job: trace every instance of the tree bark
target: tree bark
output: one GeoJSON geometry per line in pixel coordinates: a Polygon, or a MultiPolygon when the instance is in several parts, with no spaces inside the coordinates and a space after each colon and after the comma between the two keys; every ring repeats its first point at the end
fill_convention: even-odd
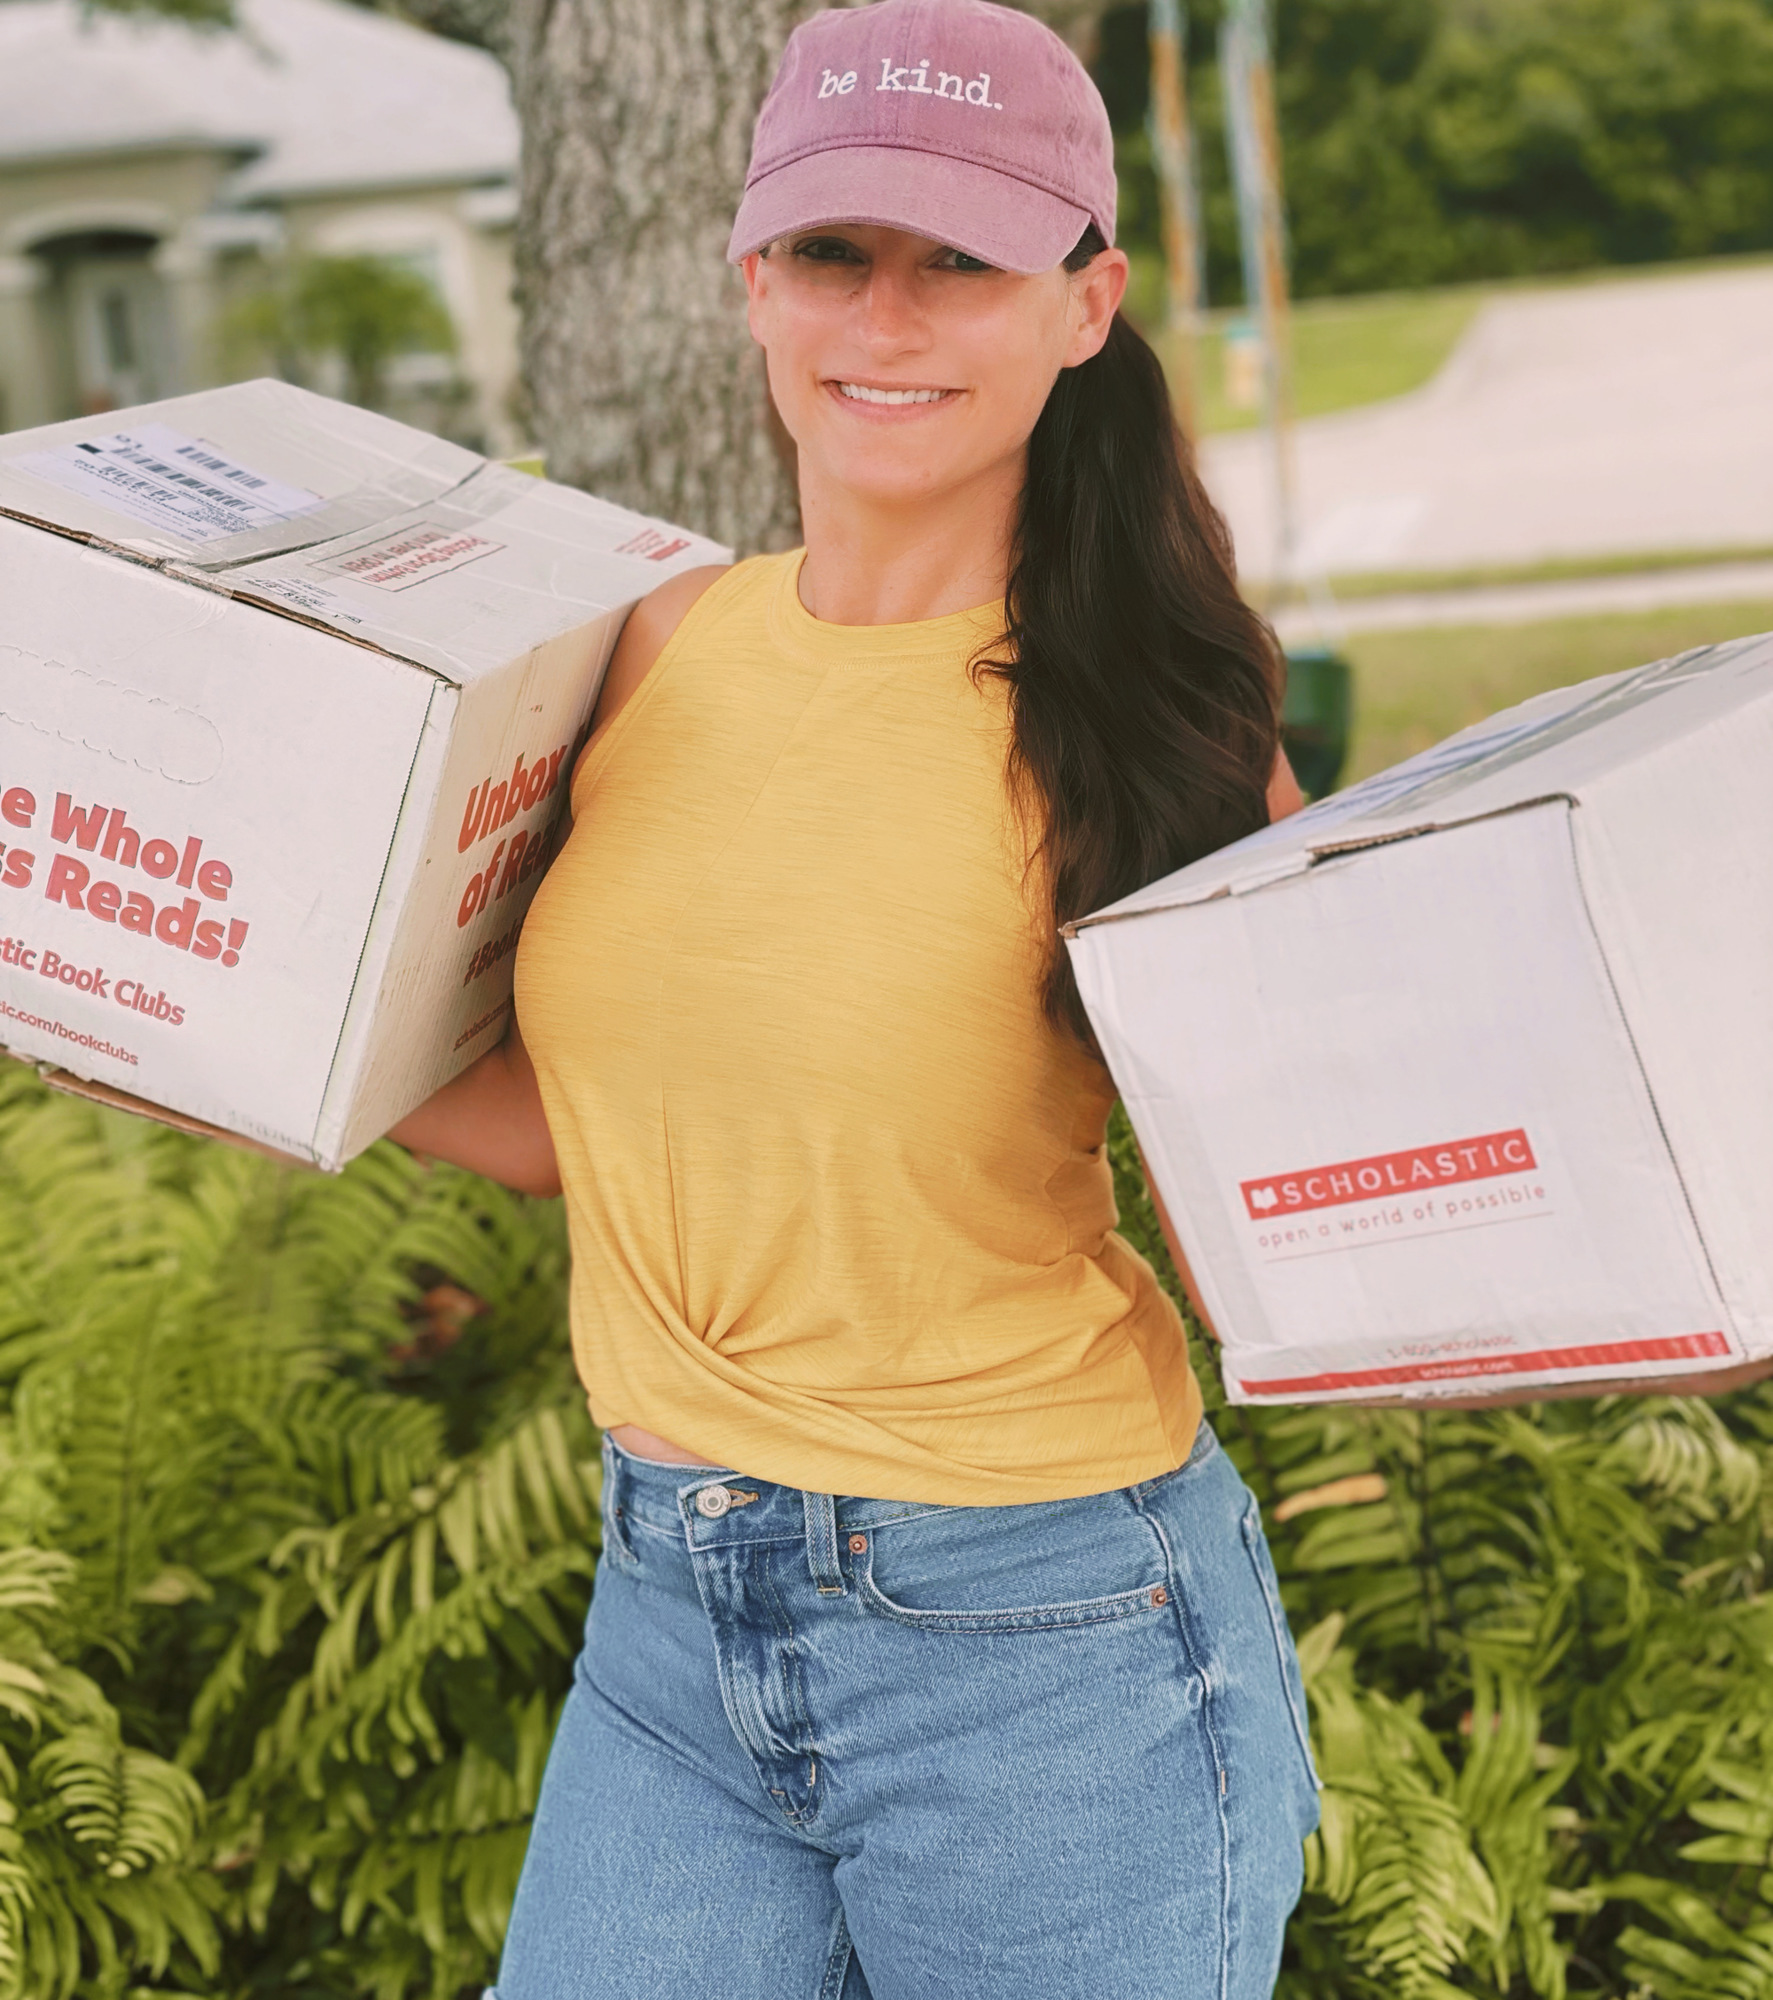
{"type": "Polygon", "coordinates": [[[743,282],[723,257],[746,169],[752,123],[788,33],[807,9],[803,0],[514,0],[506,44],[523,136],[523,181],[516,256],[526,379],[551,476],[692,527],[746,552],[790,546],[799,532],[792,477],[770,437],[762,363],[745,330],[743,282]]]}
{"type": "MultiPolygon", "coordinates": [[[[747,167],[753,121],[789,32],[819,0],[403,0],[402,11],[432,27],[492,49],[509,67],[524,140],[516,259],[529,416],[552,477],[699,530],[745,553],[790,546],[799,533],[790,451],[772,426],[761,359],[746,332],[742,281],[723,256],[747,167]]],[[[1100,0],[1024,0],[1078,44],[1094,19],[1100,0]]]]}

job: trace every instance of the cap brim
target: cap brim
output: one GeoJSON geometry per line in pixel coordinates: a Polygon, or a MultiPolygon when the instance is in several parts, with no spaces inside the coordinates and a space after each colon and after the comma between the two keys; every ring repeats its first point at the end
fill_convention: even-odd
{"type": "Polygon", "coordinates": [[[1001,269],[1029,275],[1055,268],[1069,254],[1092,219],[1089,213],[1007,173],[971,162],[897,146],[858,146],[824,150],[801,157],[758,179],[747,189],[736,218],[727,254],[732,263],[784,236],[821,225],[843,223],[895,228],[938,241],[1001,269]]]}

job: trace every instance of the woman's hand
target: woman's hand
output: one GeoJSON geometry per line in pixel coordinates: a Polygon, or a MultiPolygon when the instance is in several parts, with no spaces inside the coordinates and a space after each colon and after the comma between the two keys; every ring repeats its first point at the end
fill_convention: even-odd
{"type": "Polygon", "coordinates": [[[483,1175],[521,1193],[552,1198],[562,1191],[554,1147],[545,1116],[535,1071],[513,1017],[504,1039],[395,1125],[387,1136],[417,1154],[441,1159],[483,1175]]]}

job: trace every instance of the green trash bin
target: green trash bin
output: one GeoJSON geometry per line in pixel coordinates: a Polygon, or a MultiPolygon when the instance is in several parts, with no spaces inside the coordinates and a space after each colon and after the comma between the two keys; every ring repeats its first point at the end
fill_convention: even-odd
{"type": "Polygon", "coordinates": [[[1346,757],[1352,727],[1353,677],[1349,661],[1326,646],[1311,646],[1287,651],[1287,682],[1282,712],[1282,744],[1305,795],[1313,801],[1334,790],[1346,757]]]}

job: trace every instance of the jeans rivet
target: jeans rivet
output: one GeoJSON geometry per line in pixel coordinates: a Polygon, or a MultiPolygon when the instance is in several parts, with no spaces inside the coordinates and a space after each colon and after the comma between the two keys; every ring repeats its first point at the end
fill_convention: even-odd
{"type": "Polygon", "coordinates": [[[1150,1594],[1150,1601],[1153,1607],[1162,1607],[1168,1602],[1167,1590],[1161,1585],[1153,1589],[1150,1594]]]}
{"type": "Polygon", "coordinates": [[[860,1554],[866,1552],[868,1545],[867,1536],[858,1533],[850,1536],[848,1540],[849,1551],[853,1554],[860,1554]]]}

